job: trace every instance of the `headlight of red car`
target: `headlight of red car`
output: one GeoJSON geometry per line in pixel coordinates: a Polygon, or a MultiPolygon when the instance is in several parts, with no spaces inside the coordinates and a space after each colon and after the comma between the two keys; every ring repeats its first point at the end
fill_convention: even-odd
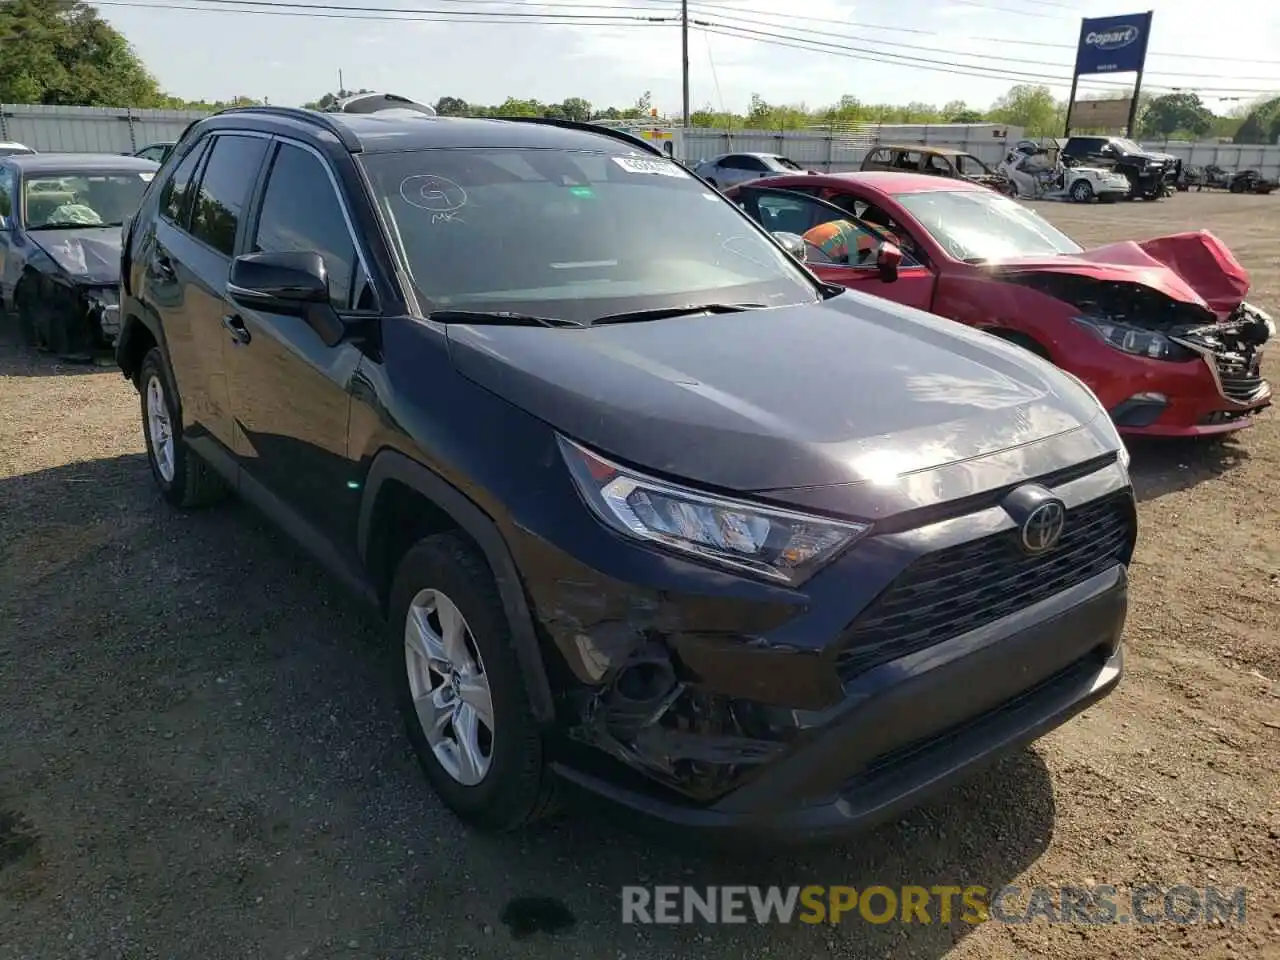
{"type": "Polygon", "coordinates": [[[1197,357],[1196,353],[1176,343],[1160,332],[1119,323],[1102,318],[1086,316],[1079,316],[1072,319],[1099,337],[1109,346],[1131,355],[1176,362],[1191,360],[1197,357]]]}

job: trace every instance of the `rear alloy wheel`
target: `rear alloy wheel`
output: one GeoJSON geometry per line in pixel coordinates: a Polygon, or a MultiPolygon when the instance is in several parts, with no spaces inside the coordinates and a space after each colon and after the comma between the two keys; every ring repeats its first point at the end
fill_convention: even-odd
{"type": "Polygon", "coordinates": [[[179,508],[192,508],[215,502],[225,496],[227,490],[221,479],[211,467],[182,442],[182,426],[166,363],[160,348],[151,349],[143,360],[138,377],[145,445],[154,480],[167,500],[179,508]]]}
{"type": "Polygon", "coordinates": [[[1093,190],[1091,185],[1088,181],[1081,179],[1072,184],[1070,191],[1071,198],[1074,202],[1085,203],[1090,202],[1093,198],[1093,190]]]}

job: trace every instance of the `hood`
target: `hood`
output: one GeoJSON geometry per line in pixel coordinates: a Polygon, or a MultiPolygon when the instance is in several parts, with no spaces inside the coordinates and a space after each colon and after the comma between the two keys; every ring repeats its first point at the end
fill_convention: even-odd
{"type": "Polygon", "coordinates": [[[730,491],[757,491],[888,480],[919,472],[916,501],[937,501],[1025,478],[1030,465],[1092,443],[1090,455],[1105,453],[1093,440],[1049,444],[1041,455],[1028,452],[1036,442],[1072,432],[1100,414],[1095,400],[1080,385],[1025,350],[943,319],[850,290],[824,303],[574,329],[449,325],[450,354],[460,374],[600,452],[650,471],[730,491]],[[1011,460],[985,472],[974,460],[1012,449],[1011,460]],[[966,475],[955,482],[927,471],[953,463],[966,475]]]}
{"type": "Polygon", "coordinates": [[[1224,321],[1235,311],[1248,293],[1250,282],[1248,273],[1219,239],[1207,231],[1194,231],[1139,242],[1124,241],[1095,248],[1071,255],[1013,258],[992,263],[989,268],[997,274],[1042,273],[1067,273],[1105,281],[1127,281],[1147,286],[1173,299],[1205,308],[1224,321]]]}
{"type": "Polygon", "coordinates": [[[27,235],[63,270],[76,280],[96,284],[113,284],[119,281],[122,244],[122,231],[120,227],[87,227],[75,229],[35,230],[27,235]]]}

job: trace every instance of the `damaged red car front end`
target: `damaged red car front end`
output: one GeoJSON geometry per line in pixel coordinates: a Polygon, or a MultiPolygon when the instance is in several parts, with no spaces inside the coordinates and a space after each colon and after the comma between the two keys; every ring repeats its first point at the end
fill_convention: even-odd
{"type": "Polygon", "coordinates": [[[1219,239],[1200,230],[1139,242],[1125,241],[1069,255],[1032,260],[1016,259],[985,265],[988,278],[1026,289],[1035,320],[1029,323],[1059,362],[1086,381],[1110,412],[1122,433],[1159,436],[1191,436],[1227,432],[1248,426],[1253,416],[1271,404],[1273,390],[1260,371],[1264,345],[1275,335],[1275,324],[1267,314],[1243,300],[1249,289],[1249,275],[1219,239]]]}

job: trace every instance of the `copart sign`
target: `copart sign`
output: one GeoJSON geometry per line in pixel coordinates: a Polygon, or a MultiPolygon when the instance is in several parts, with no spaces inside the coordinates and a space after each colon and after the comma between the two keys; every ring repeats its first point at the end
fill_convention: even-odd
{"type": "Polygon", "coordinates": [[[1088,19],[1082,20],[1075,71],[1076,76],[1093,74],[1134,72],[1141,71],[1144,65],[1153,14],[1149,12],[1127,16],[1088,19]]]}

